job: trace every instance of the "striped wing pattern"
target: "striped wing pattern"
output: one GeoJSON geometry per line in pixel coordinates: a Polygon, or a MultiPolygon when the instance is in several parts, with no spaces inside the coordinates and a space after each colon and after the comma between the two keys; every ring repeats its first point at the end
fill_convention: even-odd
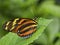
{"type": "Polygon", "coordinates": [[[21,37],[29,36],[30,35],[36,31],[37,24],[34,20],[25,18],[21,18],[20,20],[20,18],[16,18],[16,19],[9,21],[4,25],[5,30],[6,30],[16,33],[21,37]]]}

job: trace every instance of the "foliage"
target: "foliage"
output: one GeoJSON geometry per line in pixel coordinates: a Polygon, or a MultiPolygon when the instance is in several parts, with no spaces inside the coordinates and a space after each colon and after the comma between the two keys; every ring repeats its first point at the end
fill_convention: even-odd
{"type": "Polygon", "coordinates": [[[58,0],[0,0],[0,45],[60,45],[60,1],[58,0]],[[16,17],[22,18],[26,18],[35,19],[35,17],[38,24],[37,30],[36,33],[33,34],[30,38],[26,39],[22,38],[18,36],[14,33],[5,31],[2,27],[5,22],[11,19],[18,18],[16,17]]]}

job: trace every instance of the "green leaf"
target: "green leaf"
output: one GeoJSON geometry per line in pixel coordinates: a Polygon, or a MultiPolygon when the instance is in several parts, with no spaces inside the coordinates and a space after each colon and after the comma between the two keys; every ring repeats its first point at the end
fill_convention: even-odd
{"type": "Polygon", "coordinates": [[[60,45],[60,39],[54,44],[56,45],[60,45]]]}
{"type": "Polygon", "coordinates": [[[3,16],[3,15],[0,14],[0,38],[4,36],[4,35],[8,33],[9,32],[4,31],[2,28],[2,27],[6,20],[7,22],[8,18],[3,16]]]}
{"type": "Polygon", "coordinates": [[[51,22],[47,28],[45,33],[47,34],[48,40],[51,44],[52,43],[56,36],[56,35],[59,31],[59,19],[57,18],[53,18],[52,24],[51,22]]]}
{"type": "Polygon", "coordinates": [[[48,41],[46,40],[48,40],[46,35],[43,31],[43,34],[41,36],[40,35],[38,39],[33,42],[33,45],[35,43],[43,45],[47,45],[48,41]]]}
{"type": "Polygon", "coordinates": [[[19,37],[17,34],[10,32],[0,39],[0,45],[27,45],[31,43],[35,40],[38,39],[38,38],[42,33],[44,30],[52,20],[50,19],[39,18],[37,19],[38,25],[37,30],[31,37],[27,39],[19,37]]]}
{"type": "Polygon", "coordinates": [[[5,0],[1,2],[1,9],[2,11],[1,12],[5,16],[5,15],[8,16],[9,19],[11,17],[13,18],[13,17],[24,17],[24,16],[26,17],[29,16],[29,17],[32,17],[32,16],[30,16],[32,14],[33,15],[33,10],[31,10],[29,9],[32,5],[35,5],[36,2],[37,2],[37,0],[5,0]],[[26,15],[29,14],[29,15],[26,15]],[[25,12],[25,11],[27,11],[25,12]],[[28,10],[27,9],[28,9],[28,10]],[[24,15],[23,14],[24,14],[24,15]],[[22,16],[23,15],[23,16],[22,16]]]}
{"type": "Polygon", "coordinates": [[[54,1],[45,1],[42,5],[41,4],[39,8],[38,6],[38,12],[39,14],[43,14],[43,16],[49,16],[53,15],[52,16],[60,17],[60,6],[58,6],[54,5],[54,1]],[[50,14],[51,15],[49,15],[49,14],[50,14]]]}
{"type": "Polygon", "coordinates": [[[58,37],[60,37],[60,32],[59,32],[55,35],[58,37]]]}

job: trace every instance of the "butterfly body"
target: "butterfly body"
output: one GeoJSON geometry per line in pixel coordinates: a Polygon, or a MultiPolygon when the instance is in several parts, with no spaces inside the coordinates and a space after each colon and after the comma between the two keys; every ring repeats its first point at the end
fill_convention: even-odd
{"type": "Polygon", "coordinates": [[[4,26],[3,26],[6,31],[8,31],[13,32],[18,34],[16,35],[19,35],[21,37],[29,37],[29,35],[33,34],[36,30],[37,24],[34,20],[25,18],[17,18],[12,20],[11,20],[5,23],[4,26]]]}

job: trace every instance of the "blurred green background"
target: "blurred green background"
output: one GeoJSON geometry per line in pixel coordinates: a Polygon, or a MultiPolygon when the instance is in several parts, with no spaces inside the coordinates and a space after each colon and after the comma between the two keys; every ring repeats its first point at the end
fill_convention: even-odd
{"type": "MultiPolygon", "coordinates": [[[[1,26],[2,26],[4,22],[10,19],[13,19],[18,17],[21,18],[31,18],[32,19],[42,17],[48,19],[53,19],[53,21],[49,24],[45,30],[38,39],[37,39],[30,44],[28,45],[60,45],[60,0],[0,0],[0,24],[0,28],[2,28],[1,26]]],[[[2,29],[0,29],[0,33],[1,35],[0,36],[0,40],[6,33],[7,35],[7,32],[2,30],[2,29]],[[2,33],[3,31],[3,35],[2,33]]]]}

